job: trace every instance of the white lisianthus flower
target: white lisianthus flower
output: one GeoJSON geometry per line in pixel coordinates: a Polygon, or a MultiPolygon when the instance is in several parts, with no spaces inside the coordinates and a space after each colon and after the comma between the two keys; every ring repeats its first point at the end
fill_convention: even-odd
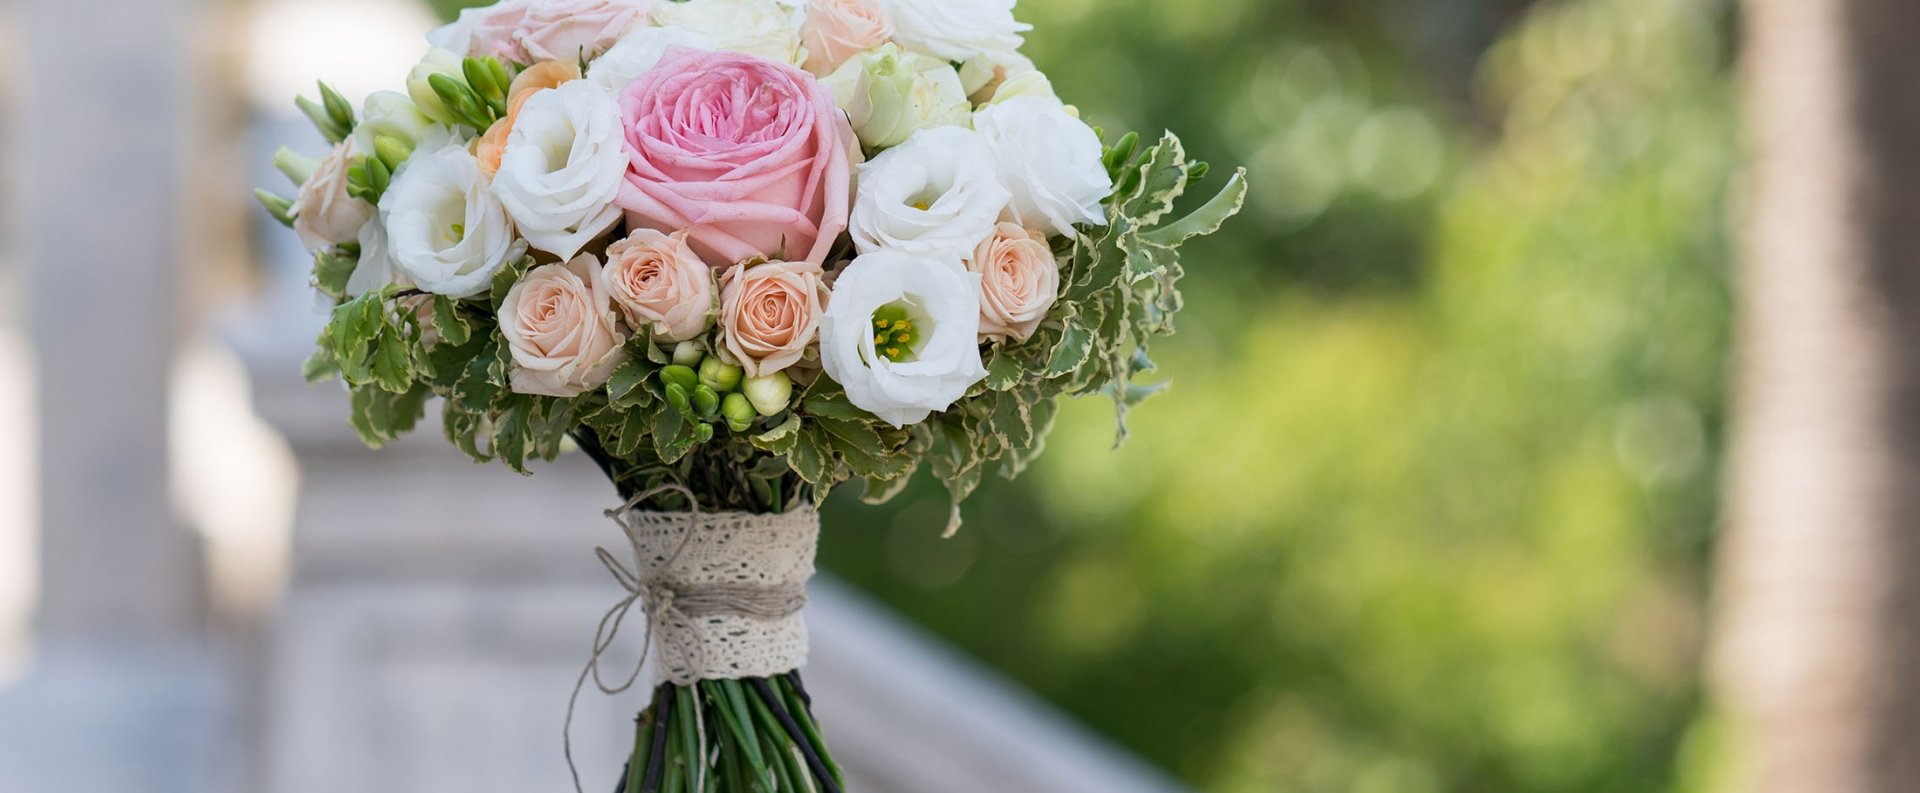
{"type": "Polygon", "coordinates": [[[435,151],[446,145],[454,136],[449,128],[435,122],[421,111],[408,95],[393,91],[381,91],[370,94],[365,100],[361,116],[351,135],[355,153],[370,156],[374,154],[374,141],[377,136],[395,138],[414,150],[435,151]]]}
{"type": "MultiPolygon", "coordinates": [[[[1027,71],[1006,78],[995,87],[988,101],[984,103],[988,105],[1003,104],[1011,100],[1028,97],[1040,98],[1054,102],[1060,101],[1048,77],[1040,71],[1027,71]]],[[[1078,114],[1069,109],[1068,113],[1077,118],[1078,114]]]]}
{"type": "Polygon", "coordinates": [[[898,145],[919,129],[950,125],[969,126],[972,106],[952,65],[933,58],[901,51],[892,43],[854,57],[821,82],[833,92],[836,105],[846,111],[860,141],[869,148],[884,148],[898,145]]]}
{"type": "Polygon", "coordinates": [[[964,63],[992,53],[1011,53],[1019,49],[1022,43],[1021,33],[1032,27],[1016,21],[1013,14],[1015,0],[886,0],[886,9],[894,27],[894,39],[911,50],[952,62],[964,63]]]}
{"type": "Polygon", "coordinates": [[[936,411],[946,410],[986,375],[977,343],[979,323],[979,275],[955,268],[946,260],[897,251],[879,251],[859,256],[837,276],[821,326],[821,357],[826,375],[845,389],[851,403],[898,427],[920,422],[936,411]]]}
{"type": "Polygon", "coordinates": [[[1069,114],[1059,100],[1029,95],[990,105],[975,114],[974,125],[994,152],[1000,179],[1012,192],[1008,218],[1025,227],[1057,235],[1071,234],[1074,224],[1104,225],[1107,221],[1101,202],[1112,193],[1112,184],[1102,160],[1102,146],[1096,134],[1082,121],[1069,114]]]}
{"type": "Polygon", "coordinates": [[[856,197],[848,225],[858,250],[863,253],[886,249],[902,250],[933,258],[956,268],[992,230],[1010,201],[1010,191],[998,181],[992,168],[993,154],[980,134],[963,127],[942,127],[918,131],[904,143],[886,151],[859,167],[856,197]]]}
{"type": "Polygon", "coordinates": [[[613,98],[595,86],[580,80],[534,93],[519,110],[491,187],[529,246],[569,260],[589,242],[613,228],[623,211],[615,205],[627,163],[619,114],[613,98]]]}
{"type": "Polygon", "coordinates": [[[680,28],[715,39],[719,50],[749,54],[797,67],[807,59],[800,33],[805,20],[804,5],[795,5],[775,0],[688,0],[684,2],[661,2],[654,7],[653,18],[657,25],[680,28]]]}
{"type": "Polygon", "coordinates": [[[395,267],[424,291],[456,297],[469,297],[486,291],[499,268],[518,252],[513,227],[504,207],[491,191],[477,161],[463,145],[452,144],[436,151],[416,153],[395,176],[380,203],[380,215],[388,237],[388,250],[395,267]]]}
{"type": "Polygon", "coordinates": [[[684,27],[658,27],[642,26],[629,31],[612,48],[589,64],[585,79],[616,98],[633,80],[653,68],[670,47],[678,46],[698,50],[716,50],[721,42],[711,36],[684,27]]]}
{"type": "Polygon", "coordinates": [[[359,228],[357,241],[360,247],[360,255],[346,285],[345,294],[350,298],[383,288],[401,279],[391,257],[387,233],[383,222],[376,217],[359,228]]]}

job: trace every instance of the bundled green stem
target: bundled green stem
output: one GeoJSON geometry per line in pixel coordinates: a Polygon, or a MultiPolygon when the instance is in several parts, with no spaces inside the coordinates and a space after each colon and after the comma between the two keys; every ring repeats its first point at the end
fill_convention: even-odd
{"type": "Polygon", "coordinates": [[[688,688],[665,682],[655,690],[653,702],[638,718],[633,753],[615,793],[788,793],[840,793],[845,789],[842,773],[826,750],[798,671],[774,677],[737,680],[703,680],[688,688]]]}

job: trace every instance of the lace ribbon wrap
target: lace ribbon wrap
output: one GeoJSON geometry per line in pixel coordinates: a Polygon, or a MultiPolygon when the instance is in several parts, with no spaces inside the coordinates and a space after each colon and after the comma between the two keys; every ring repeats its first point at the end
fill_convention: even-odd
{"type": "Polygon", "coordinates": [[[622,514],[620,522],[634,551],[636,590],[648,618],[656,660],[657,680],[688,686],[699,680],[775,676],[804,666],[808,649],[807,631],[801,613],[806,602],[805,585],[814,572],[820,521],[816,510],[805,508],[782,514],[658,512],[633,509],[622,514]]]}

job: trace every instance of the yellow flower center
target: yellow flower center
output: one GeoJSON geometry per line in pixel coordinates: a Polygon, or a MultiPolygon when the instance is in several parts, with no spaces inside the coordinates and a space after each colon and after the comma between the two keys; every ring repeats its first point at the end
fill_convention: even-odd
{"type": "Polygon", "coordinates": [[[892,362],[898,363],[914,359],[914,346],[920,337],[909,315],[905,305],[894,303],[880,308],[873,313],[872,321],[876,354],[892,362]]]}

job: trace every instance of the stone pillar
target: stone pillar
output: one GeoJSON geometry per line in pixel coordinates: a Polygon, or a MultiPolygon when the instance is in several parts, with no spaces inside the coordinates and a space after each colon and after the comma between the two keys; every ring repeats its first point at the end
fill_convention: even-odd
{"type": "Polygon", "coordinates": [[[174,523],[168,496],[166,392],[177,326],[178,280],[183,277],[187,132],[193,117],[192,50],[196,0],[13,0],[16,44],[11,162],[12,235],[26,285],[23,318],[37,367],[42,565],[39,626],[43,639],[192,635],[203,614],[199,551],[193,537],[174,523]]]}

